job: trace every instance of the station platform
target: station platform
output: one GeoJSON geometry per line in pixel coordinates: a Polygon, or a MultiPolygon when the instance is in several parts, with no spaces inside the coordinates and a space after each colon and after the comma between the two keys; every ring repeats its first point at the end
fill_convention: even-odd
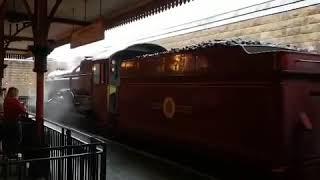
{"type": "Polygon", "coordinates": [[[180,164],[154,155],[131,147],[105,138],[100,136],[99,134],[95,134],[92,124],[87,118],[79,114],[73,113],[68,113],[68,115],[64,114],[64,116],[55,116],[51,114],[51,116],[46,118],[47,122],[53,122],[72,130],[76,132],[78,131],[85,134],[89,136],[95,137],[105,141],[107,145],[107,171],[106,175],[108,180],[178,180],[215,180],[217,179],[206,174],[200,172],[189,167],[184,166],[180,164]]]}

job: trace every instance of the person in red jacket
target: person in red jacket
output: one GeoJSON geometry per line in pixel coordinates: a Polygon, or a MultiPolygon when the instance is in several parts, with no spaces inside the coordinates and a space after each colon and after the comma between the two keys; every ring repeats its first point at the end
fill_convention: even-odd
{"type": "Polygon", "coordinates": [[[3,106],[4,110],[4,126],[5,130],[4,141],[4,148],[5,153],[9,156],[13,155],[17,153],[22,139],[22,131],[20,121],[21,117],[25,115],[26,114],[26,110],[24,106],[20,103],[18,99],[19,91],[18,89],[14,87],[10,87],[5,98],[3,106]]]}
{"type": "Polygon", "coordinates": [[[26,110],[22,103],[18,100],[19,91],[18,89],[14,87],[10,87],[5,98],[3,107],[4,109],[4,113],[5,121],[11,121],[9,122],[17,121],[22,116],[26,114],[26,110]]]}

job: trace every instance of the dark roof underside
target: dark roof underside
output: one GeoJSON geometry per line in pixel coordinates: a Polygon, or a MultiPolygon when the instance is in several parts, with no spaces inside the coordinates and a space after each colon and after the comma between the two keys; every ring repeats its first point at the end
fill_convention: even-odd
{"type": "MultiPolygon", "coordinates": [[[[76,30],[92,23],[99,17],[104,17],[106,24],[106,29],[112,28],[145,18],[149,16],[153,15],[184,4],[193,0],[107,0],[109,1],[101,0],[48,0],[48,18],[50,21],[50,28],[48,36],[48,42],[51,47],[56,47],[70,42],[71,34],[76,30]]],[[[34,0],[7,0],[7,5],[5,11],[5,22],[4,26],[5,42],[7,52],[15,52],[21,54],[27,54],[28,46],[32,46],[34,40],[32,30],[32,20],[34,16],[34,0]]]]}

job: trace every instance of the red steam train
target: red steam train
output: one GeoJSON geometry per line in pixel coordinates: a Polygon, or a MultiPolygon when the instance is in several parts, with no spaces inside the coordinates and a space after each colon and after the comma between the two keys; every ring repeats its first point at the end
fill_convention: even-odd
{"type": "MultiPolygon", "coordinates": [[[[233,161],[246,162],[253,166],[273,172],[286,172],[297,167],[306,167],[308,163],[315,165],[320,154],[320,55],[267,45],[229,41],[203,43],[201,45],[167,51],[160,46],[149,44],[138,44],[116,53],[106,59],[92,60],[83,60],[73,73],[64,76],[69,81],[70,93],[76,107],[94,111],[100,125],[112,127],[115,135],[132,138],[163,145],[176,145],[182,149],[203,154],[212,157],[222,157],[233,161]]],[[[307,171],[303,169],[302,174],[307,171]]]]}

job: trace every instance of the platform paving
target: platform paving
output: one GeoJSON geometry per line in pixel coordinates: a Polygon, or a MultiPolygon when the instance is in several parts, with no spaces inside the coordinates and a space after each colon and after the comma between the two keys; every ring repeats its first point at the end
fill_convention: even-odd
{"type": "MultiPolygon", "coordinates": [[[[129,147],[124,145],[118,144],[114,144],[109,145],[108,151],[107,168],[107,179],[110,180],[210,180],[216,180],[216,178],[210,177],[193,170],[194,169],[183,167],[183,169],[180,165],[170,161],[163,160],[159,160],[158,157],[139,151],[136,151],[129,147]]],[[[47,118],[54,121],[64,125],[88,132],[92,126],[92,122],[88,119],[82,115],[70,112],[60,116],[55,113],[51,114],[47,114],[47,118]]],[[[92,128],[90,133],[93,133],[92,128]]]]}
{"type": "Polygon", "coordinates": [[[178,180],[202,180],[213,179],[215,178],[210,178],[191,171],[188,169],[183,169],[169,163],[162,162],[156,159],[151,158],[134,152],[122,147],[118,146],[111,147],[111,152],[109,152],[110,158],[108,161],[109,166],[107,174],[108,174],[108,179],[117,180],[178,180]]]}

